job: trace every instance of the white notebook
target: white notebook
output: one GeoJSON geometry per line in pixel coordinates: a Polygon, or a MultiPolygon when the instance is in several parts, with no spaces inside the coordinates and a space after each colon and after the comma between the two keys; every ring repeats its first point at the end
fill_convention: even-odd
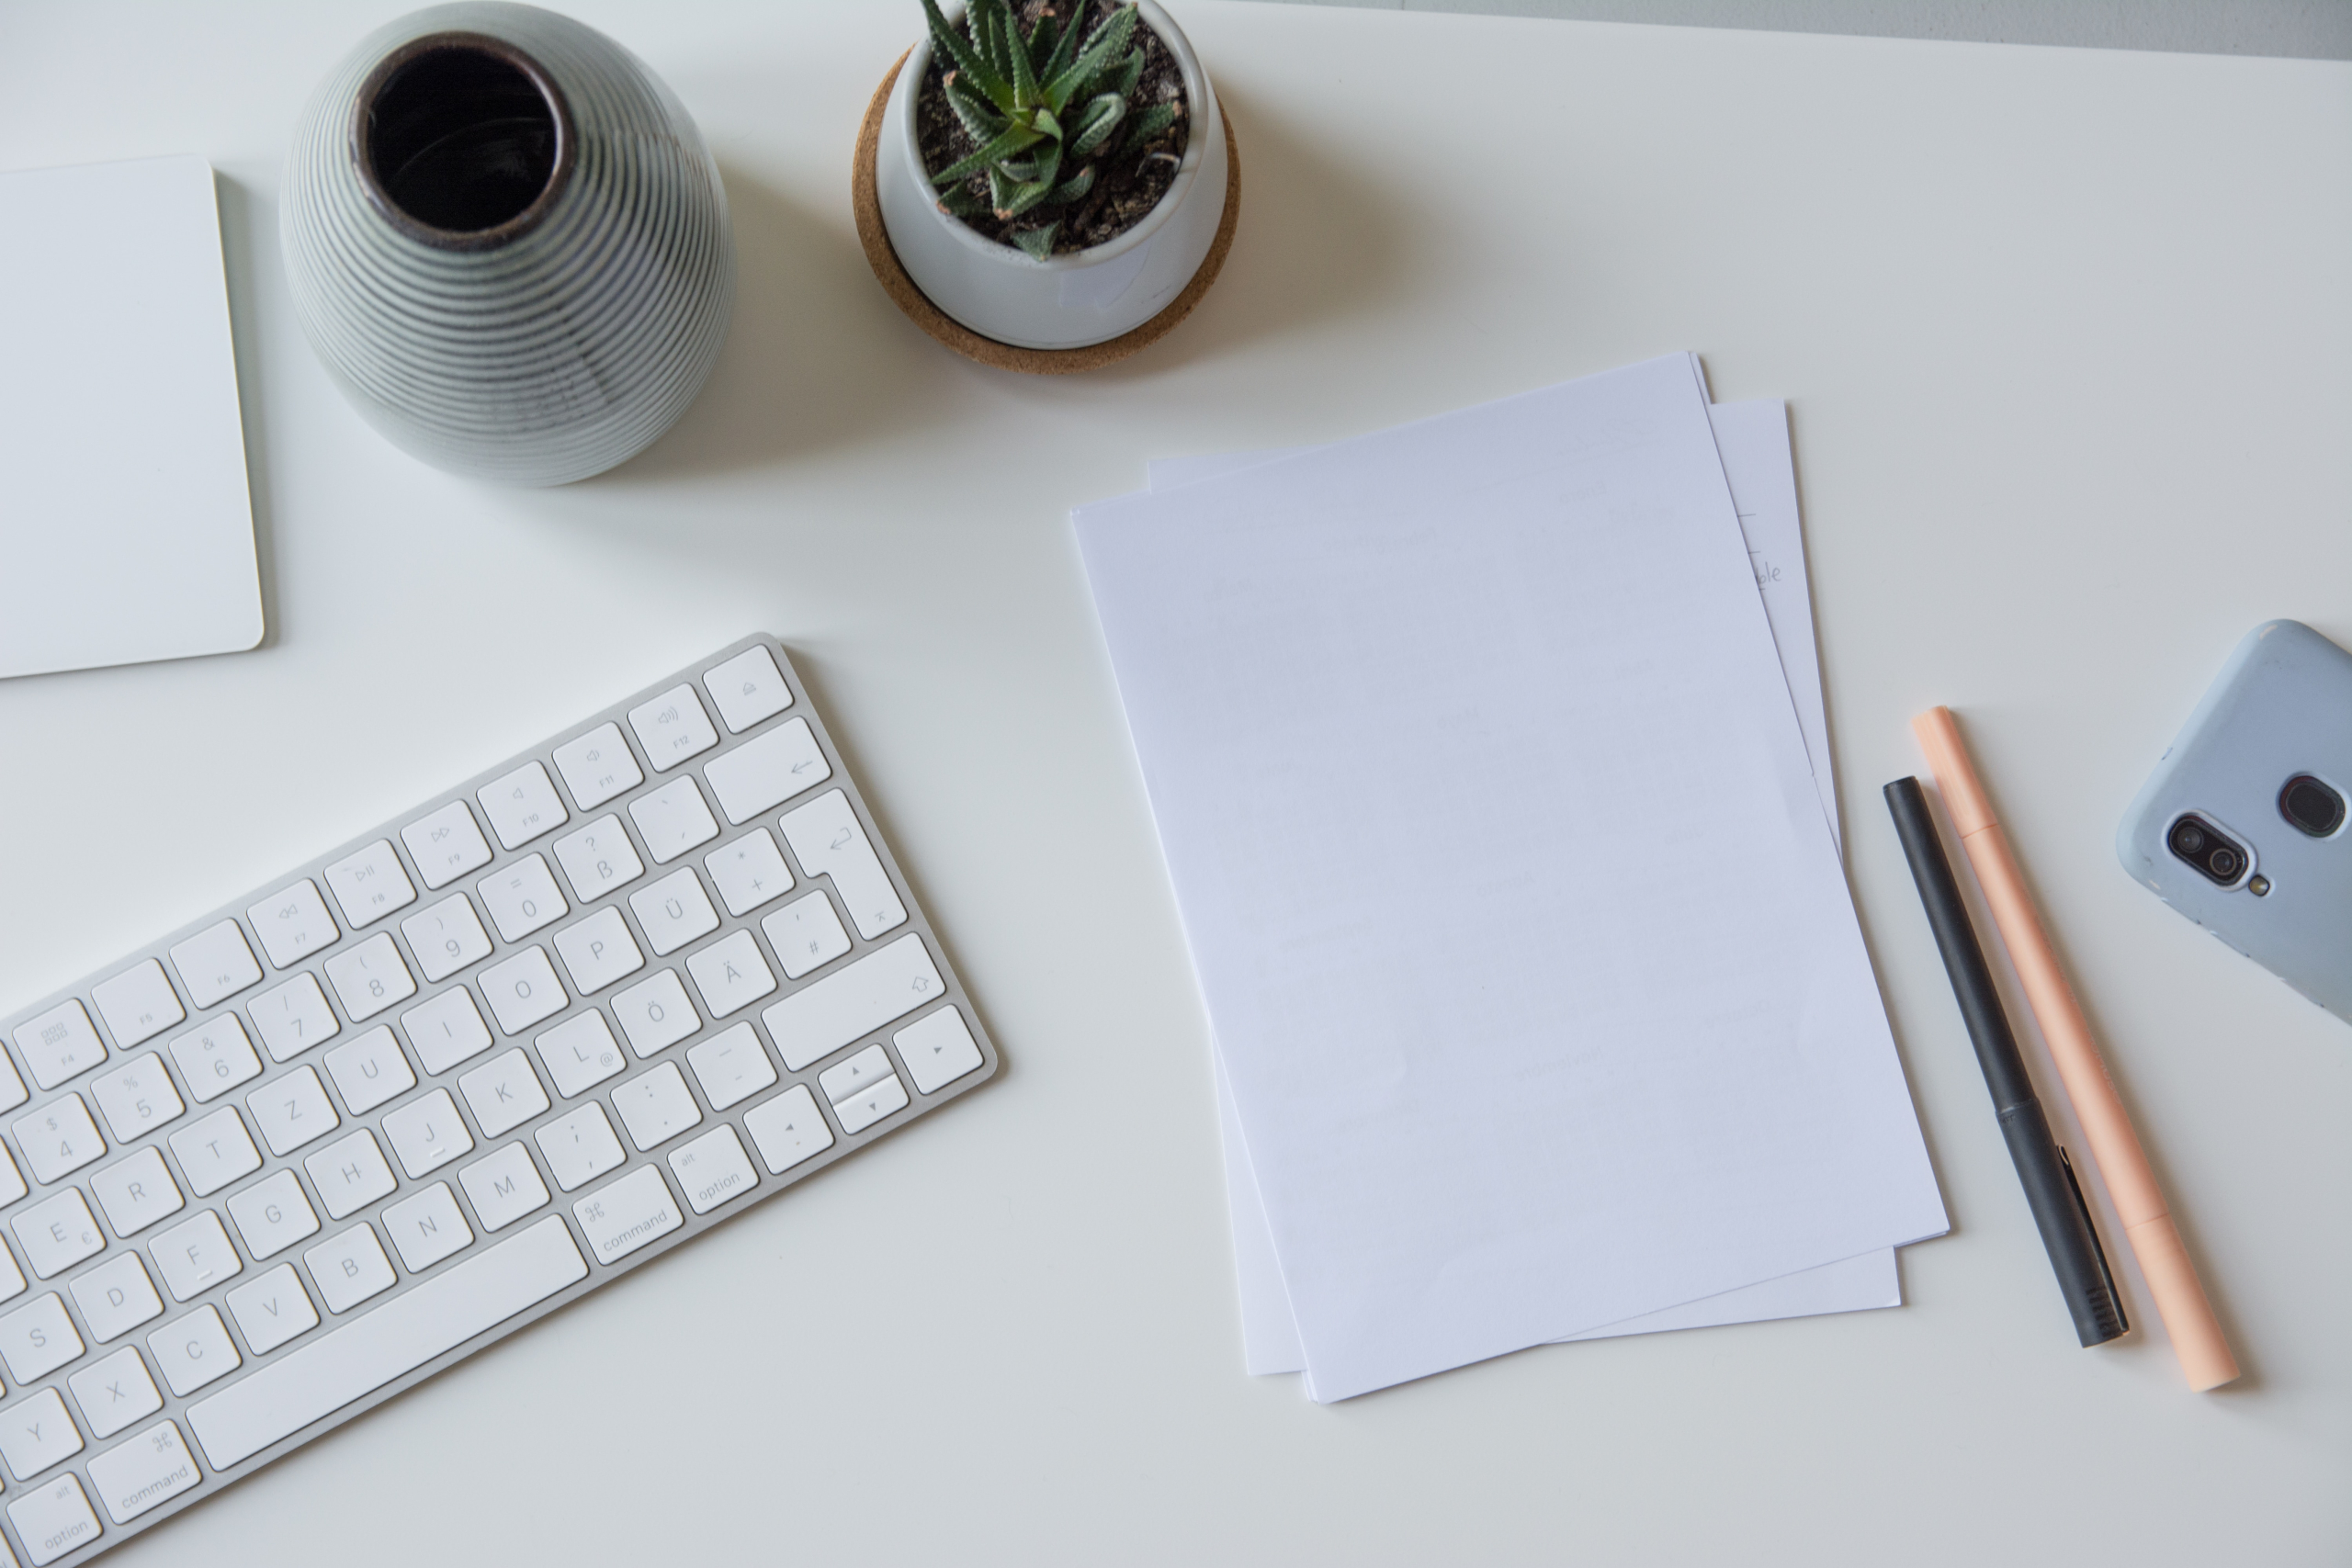
{"type": "Polygon", "coordinates": [[[1941,1232],[1946,1224],[1695,378],[1679,355],[1078,514],[1079,537],[1317,1398],[1332,1400],[1941,1232]]]}
{"type": "Polygon", "coordinates": [[[213,172],[202,158],[184,156],[0,174],[0,678],[247,649],[261,641],[264,626],[213,172]]]}

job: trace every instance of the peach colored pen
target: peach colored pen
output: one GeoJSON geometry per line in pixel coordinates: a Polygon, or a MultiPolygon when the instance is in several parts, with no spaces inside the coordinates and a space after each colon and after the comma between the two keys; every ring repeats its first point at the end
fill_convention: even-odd
{"type": "Polygon", "coordinates": [[[1939,705],[1914,717],[1913,729],[1924,750],[2068,1096],[2072,1101],[2188,1383],[2198,1391],[2209,1390],[2234,1380],[2240,1373],[2075,997],[2063,972],[1950,710],[1939,705]]]}

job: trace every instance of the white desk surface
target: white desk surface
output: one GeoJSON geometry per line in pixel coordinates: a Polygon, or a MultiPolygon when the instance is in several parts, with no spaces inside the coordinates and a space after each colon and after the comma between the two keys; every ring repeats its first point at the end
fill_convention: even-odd
{"type": "Polygon", "coordinates": [[[575,6],[674,85],[717,149],[736,217],[742,298],[717,379],[671,436],[617,473],[555,492],[500,492],[439,476],[382,444],[334,393],[293,323],[275,242],[279,160],[302,96],[390,5],[11,6],[0,51],[0,162],[16,167],[192,150],[220,167],[270,637],[255,653],[0,683],[0,1008],[19,1005],[748,629],[786,637],[1008,1057],[1001,1083],[304,1450],[107,1560],[132,1564],[1298,1562],[2323,1563],[2352,1551],[2352,1034],[2127,882],[2109,847],[2115,819],[2238,635],[2281,615],[2352,642],[2352,65],[1186,3],[1180,8],[1238,127],[1247,193],[1231,265],[1193,321],[1129,365],[1080,380],[1020,380],[956,361],[901,320],[866,273],[849,219],[849,147],[868,92],[916,30],[916,6],[575,6]],[[1330,439],[1689,345],[1704,353],[1717,396],[1791,398],[1853,879],[1956,1232],[1905,1254],[1902,1310],[1539,1349],[1328,1409],[1242,1373],[1204,1022],[1064,512],[1140,483],[1148,457],[1330,439]],[[1876,790],[1921,766],[1905,721],[1938,700],[1960,708],[2248,1372],[2229,1393],[2189,1394],[2161,1341],[2076,1349],[1876,790]]]}

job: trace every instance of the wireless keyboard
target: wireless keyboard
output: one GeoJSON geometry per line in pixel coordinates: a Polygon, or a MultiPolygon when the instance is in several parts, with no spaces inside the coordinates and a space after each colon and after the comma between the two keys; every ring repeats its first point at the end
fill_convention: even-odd
{"type": "Polygon", "coordinates": [[[30,1568],[82,1562],[490,1343],[986,1080],[999,1065],[993,1047],[780,647],[754,637],[627,700],[0,1024],[0,1459],[6,1544],[30,1568]]]}

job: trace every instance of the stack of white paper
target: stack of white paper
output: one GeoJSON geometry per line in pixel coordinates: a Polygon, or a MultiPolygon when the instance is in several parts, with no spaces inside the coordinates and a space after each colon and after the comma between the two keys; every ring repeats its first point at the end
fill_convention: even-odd
{"type": "Polygon", "coordinates": [[[1679,355],[1308,453],[1284,456],[1081,510],[1079,533],[1230,1089],[1231,1179],[1253,1370],[1304,1365],[1316,1397],[1333,1400],[1551,1339],[1887,1303],[1894,1295],[1887,1249],[1946,1226],[1839,867],[1782,424],[1725,410],[1721,454],[1694,360],[1679,355]],[[1796,593],[1761,594],[1725,469],[1757,492],[1755,547],[1796,593]]]}

